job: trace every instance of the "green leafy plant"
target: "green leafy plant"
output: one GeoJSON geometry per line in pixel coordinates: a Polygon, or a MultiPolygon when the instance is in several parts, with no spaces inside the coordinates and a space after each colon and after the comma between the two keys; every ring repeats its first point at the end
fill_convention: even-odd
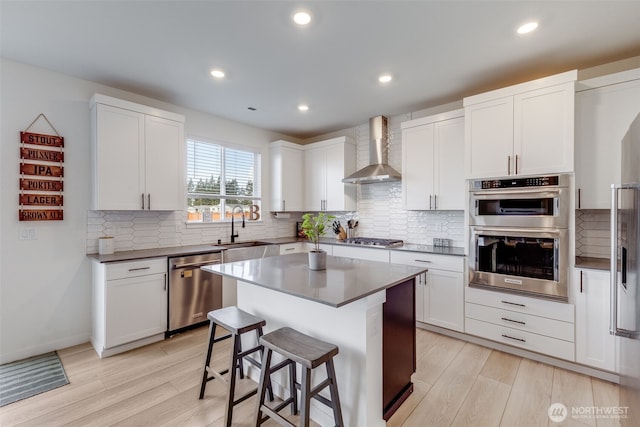
{"type": "Polygon", "coordinates": [[[305,213],[302,217],[303,221],[302,226],[302,230],[307,237],[315,246],[315,251],[320,251],[319,240],[325,233],[325,228],[328,222],[334,219],[334,216],[326,214],[324,212],[320,212],[316,215],[309,213],[305,213]]]}

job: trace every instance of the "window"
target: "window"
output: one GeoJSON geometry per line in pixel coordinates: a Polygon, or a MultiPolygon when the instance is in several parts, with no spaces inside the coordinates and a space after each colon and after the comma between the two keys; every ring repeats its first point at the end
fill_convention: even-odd
{"type": "Polygon", "coordinates": [[[244,213],[246,219],[259,219],[260,195],[260,154],[255,152],[230,148],[215,143],[191,140],[187,140],[187,194],[188,200],[187,221],[191,223],[203,223],[217,222],[231,219],[233,209],[235,218],[241,218],[244,213]],[[237,209],[239,205],[243,210],[237,209]]]}

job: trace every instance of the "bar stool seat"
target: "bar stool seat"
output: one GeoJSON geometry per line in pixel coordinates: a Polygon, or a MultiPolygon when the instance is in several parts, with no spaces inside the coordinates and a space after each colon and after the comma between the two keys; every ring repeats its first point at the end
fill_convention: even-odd
{"type": "Polygon", "coordinates": [[[301,389],[300,426],[308,427],[310,420],[310,399],[314,398],[332,409],[336,426],[343,427],[343,423],[333,360],[339,351],[337,346],[307,335],[288,327],[283,327],[261,337],[260,342],[267,351],[264,359],[259,386],[257,408],[255,418],[255,427],[259,426],[270,418],[284,426],[294,426],[277,412],[291,404],[291,414],[296,415],[298,411],[297,389],[301,389]],[[289,381],[290,397],[273,408],[268,407],[264,402],[266,393],[270,384],[270,375],[285,367],[289,367],[289,381]],[[315,387],[311,388],[311,371],[322,364],[326,366],[327,378],[315,387]],[[270,364],[273,351],[285,357],[284,361],[273,366],[270,364]],[[296,381],[296,364],[300,364],[302,368],[302,375],[301,384],[296,381]],[[328,386],[331,399],[327,399],[318,393],[328,386]]]}
{"type": "MultiPolygon", "coordinates": [[[[240,379],[244,378],[243,359],[261,369],[264,349],[260,342],[263,332],[262,328],[266,325],[266,321],[235,307],[231,306],[209,312],[207,316],[210,321],[209,338],[208,348],[203,373],[199,399],[203,399],[207,383],[212,380],[217,379],[227,385],[227,403],[225,413],[225,426],[231,426],[233,407],[256,394],[259,388],[253,389],[235,400],[236,369],[240,373],[240,379]],[[233,337],[233,348],[231,352],[229,367],[219,372],[210,367],[210,363],[214,344],[233,337]],[[243,352],[241,343],[241,335],[252,331],[256,332],[257,345],[243,352]],[[215,337],[216,327],[220,326],[231,333],[219,337],[215,337]],[[248,356],[256,352],[260,352],[260,362],[248,356]],[[229,373],[228,378],[223,377],[225,373],[229,373]]],[[[270,400],[273,401],[273,395],[270,380],[267,385],[270,400]]]]}

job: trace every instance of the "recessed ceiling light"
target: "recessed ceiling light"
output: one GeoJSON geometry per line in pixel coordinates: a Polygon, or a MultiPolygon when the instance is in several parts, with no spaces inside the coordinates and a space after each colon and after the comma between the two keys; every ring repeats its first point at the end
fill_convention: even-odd
{"type": "Polygon", "coordinates": [[[309,106],[304,104],[302,104],[298,106],[299,111],[303,111],[304,112],[309,110],[309,106]]]}
{"type": "Polygon", "coordinates": [[[226,75],[225,74],[222,70],[218,69],[214,69],[212,70],[211,71],[211,75],[215,78],[222,78],[226,75]]]}
{"type": "Polygon", "coordinates": [[[530,22],[528,22],[518,27],[517,32],[519,34],[525,34],[529,33],[533,31],[538,27],[538,23],[534,21],[530,22]]]}
{"type": "Polygon", "coordinates": [[[392,75],[388,74],[382,74],[384,75],[380,75],[378,79],[380,83],[387,83],[391,81],[392,79],[392,75]]]}
{"type": "Polygon", "coordinates": [[[295,13],[294,12],[293,18],[294,22],[299,25],[307,25],[309,24],[311,20],[311,15],[307,12],[303,11],[299,11],[295,13]]]}

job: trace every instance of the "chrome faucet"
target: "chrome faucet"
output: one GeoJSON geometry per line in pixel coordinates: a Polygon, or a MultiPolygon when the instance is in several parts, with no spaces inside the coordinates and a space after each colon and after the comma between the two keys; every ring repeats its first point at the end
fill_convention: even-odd
{"type": "Polygon", "coordinates": [[[232,208],[231,215],[231,243],[235,243],[235,238],[239,236],[237,232],[234,233],[234,214],[236,209],[239,208],[242,214],[242,228],[245,228],[245,219],[244,210],[242,206],[241,205],[237,205],[232,208]]]}

